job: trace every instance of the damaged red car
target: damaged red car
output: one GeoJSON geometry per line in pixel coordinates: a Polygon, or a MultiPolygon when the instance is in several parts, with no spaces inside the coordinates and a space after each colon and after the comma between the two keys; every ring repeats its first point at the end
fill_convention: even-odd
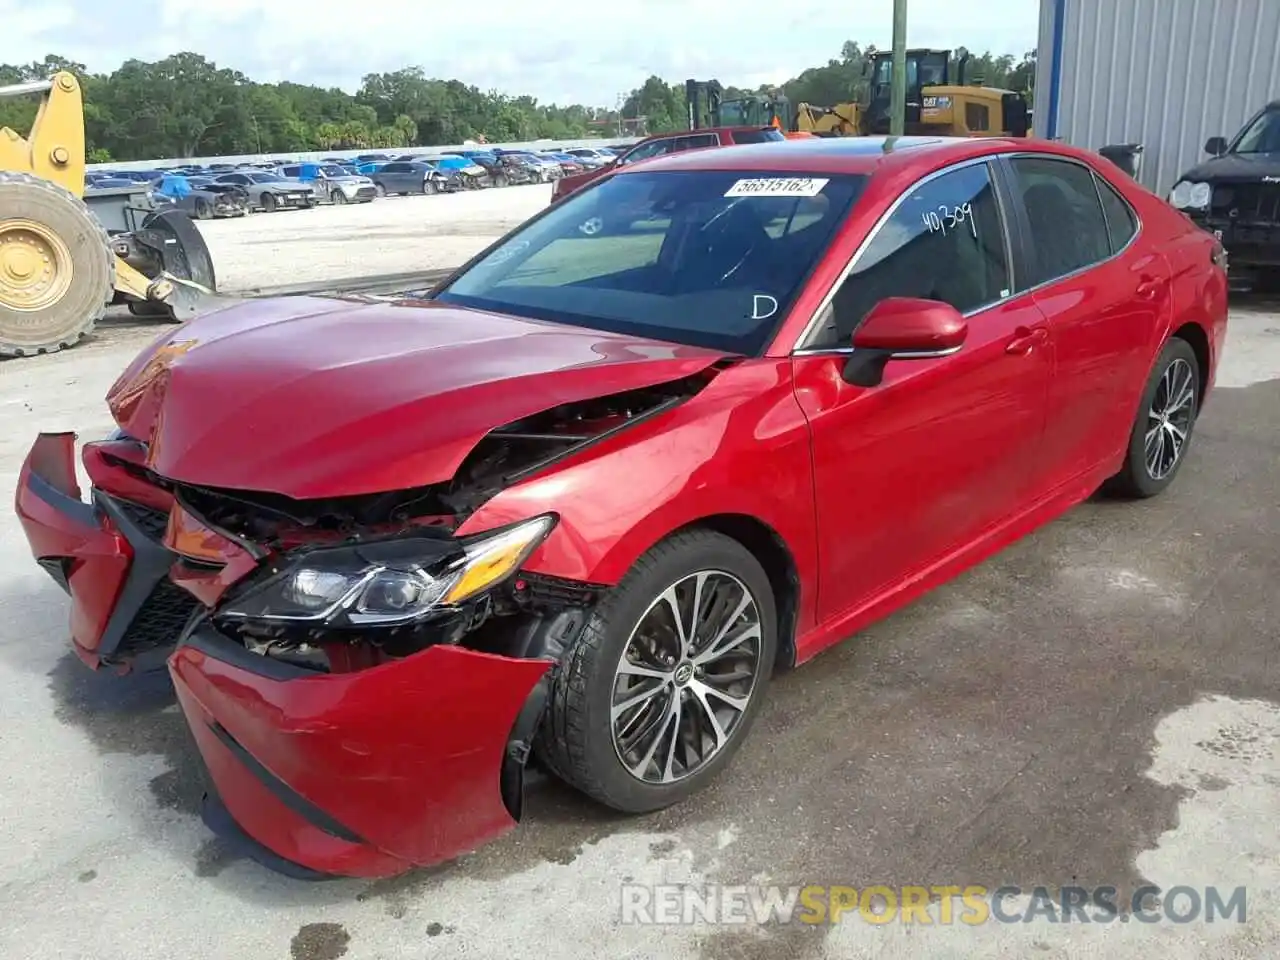
{"type": "Polygon", "coordinates": [[[41,434],[23,466],[15,505],[36,559],[70,595],[73,647],[90,667],[165,663],[212,780],[205,821],[267,865],[298,876],[384,876],[449,859],[499,835],[521,818],[522,774],[531,755],[590,797],[621,811],[652,811],[688,797],[724,770],[746,737],[775,671],[796,665],[1106,486],[1129,497],[1158,495],[1180,470],[1226,334],[1226,277],[1217,241],[1098,157],[1057,144],[1020,141],[843,138],[693,152],[622,170],[554,205],[491,246],[430,292],[392,302],[306,296],[225,304],[163,335],[122,374],[107,398],[118,432],[84,444],[82,497],[72,434],[41,434]]]}

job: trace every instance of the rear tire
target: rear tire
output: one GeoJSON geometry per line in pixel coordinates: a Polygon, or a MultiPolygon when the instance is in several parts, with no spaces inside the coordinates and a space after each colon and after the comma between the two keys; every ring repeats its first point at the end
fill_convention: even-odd
{"type": "Polygon", "coordinates": [[[712,531],[694,530],[675,535],[646,553],[595,611],[558,666],[538,746],[540,757],[563,780],[603,804],[623,812],[642,813],[670,806],[702,789],[728,765],[746,737],[767,692],[777,644],[776,606],[770,582],[758,560],[737,541],[712,531]],[[697,641],[682,651],[670,623],[670,596],[682,612],[686,635],[697,641]],[[719,656],[711,653],[715,639],[745,636],[719,656]],[[701,600],[702,619],[693,615],[695,597],[701,600]]]}
{"type": "Polygon", "coordinates": [[[207,202],[202,199],[196,199],[194,206],[194,211],[196,219],[203,220],[208,220],[213,218],[213,213],[207,202]]]}
{"type": "Polygon", "coordinates": [[[1146,499],[1160,494],[1170,485],[1185,461],[1199,411],[1200,399],[1200,368],[1195,352],[1187,341],[1174,337],[1166,343],[1155,364],[1142,395],[1122,469],[1104,485],[1104,492],[1125,499],[1146,499]]]}
{"type": "Polygon", "coordinates": [[[108,234],[84,202],[54,183],[25,174],[0,171],[0,210],[4,210],[0,238],[0,356],[17,357],[56,351],[75,344],[92,330],[113,297],[115,265],[108,234]],[[7,245],[23,252],[3,253],[7,245]]]}

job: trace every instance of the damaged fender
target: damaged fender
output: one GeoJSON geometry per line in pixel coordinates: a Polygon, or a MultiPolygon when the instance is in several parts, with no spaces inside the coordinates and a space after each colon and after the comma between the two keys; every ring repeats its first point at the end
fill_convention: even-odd
{"type": "MultiPolygon", "coordinates": [[[[459,537],[495,528],[553,509],[560,517],[555,529],[523,565],[526,571],[574,581],[605,585],[615,585],[650,547],[679,528],[715,517],[752,517],[769,529],[789,554],[801,582],[817,582],[816,519],[812,511],[794,509],[796,503],[813,501],[808,427],[790,386],[787,359],[721,369],[696,395],[653,418],[641,420],[502,491],[480,506],[457,530],[459,537]],[[731,460],[722,456],[724,448],[739,451],[731,460]],[[751,431],[748,437],[733,436],[740,431],[751,431]]],[[[798,629],[814,623],[817,594],[802,591],[797,599],[798,629]]]]}

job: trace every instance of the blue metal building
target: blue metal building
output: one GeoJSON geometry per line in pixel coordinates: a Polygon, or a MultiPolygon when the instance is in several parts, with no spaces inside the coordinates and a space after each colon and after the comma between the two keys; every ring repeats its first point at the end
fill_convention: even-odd
{"type": "Polygon", "coordinates": [[[1183,171],[1205,158],[1202,145],[1213,135],[1231,136],[1267,101],[1280,98],[1280,0],[1042,0],[1033,132],[1094,150],[1108,144],[1141,143],[1145,147],[1139,179],[1155,192],[1166,193],[1183,171]]]}

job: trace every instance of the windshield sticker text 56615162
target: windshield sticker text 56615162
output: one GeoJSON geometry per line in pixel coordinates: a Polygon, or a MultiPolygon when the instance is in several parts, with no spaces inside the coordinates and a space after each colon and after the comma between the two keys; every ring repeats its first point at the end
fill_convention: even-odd
{"type": "Polygon", "coordinates": [[[829,180],[825,178],[758,178],[738,180],[725,192],[724,197],[746,197],[753,196],[776,197],[813,197],[818,195],[829,180]]]}

